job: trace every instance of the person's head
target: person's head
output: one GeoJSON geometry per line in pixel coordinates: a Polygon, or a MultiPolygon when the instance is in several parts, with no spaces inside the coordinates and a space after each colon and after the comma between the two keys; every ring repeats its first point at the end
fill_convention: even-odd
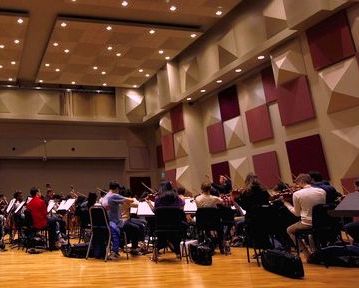
{"type": "Polygon", "coordinates": [[[181,187],[180,186],[177,190],[178,195],[180,195],[184,196],[186,191],[185,188],[181,187]]]}
{"type": "Polygon", "coordinates": [[[259,180],[257,176],[253,173],[250,173],[246,176],[245,181],[245,186],[248,187],[258,184],[259,184],[259,180]]]}
{"type": "Polygon", "coordinates": [[[34,198],[34,197],[39,196],[40,196],[40,190],[36,187],[32,187],[30,190],[30,196],[34,198]]]}
{"type": "Polygon", "coordinates": [[[89,192],[87,200],[88,205],[87,203],[88,208],[89,207],[91,207],[96,203],[97,199],[97,193],[95,192],[89,192]]]}
{"type": "Polygon", "coordinates": [[[219,178],[219,182],[221,185],[225,184],[226,181],[226,177],[224,175],[220,175],[219,178]]]}
{"type": "Polygon", "coordinates": [[[23,200],[23,194],[21,190],[17,190],[13,195],[13,198],[20,202],[23,200]]]}
{"type": "Polygon", "coordinates": [[[309,171],[308,173],[310,176],[312,180],[312,183],[320,182],[323,181],[323,178],[320,172],[318,171],[309,171]]]}
{"type": "Polygon", "coordinates": [[[0,199],[4,199],[5,198],[4,194],[0,193],[0,199]]]}
{"type": "Polygon", "coordinates": [[[211,188],[211,184],[206,182],[204,182],[203,184],[202,182],[201,189],[202,193],[205,194],[210,194],[211,188]]]}
{"type": "Polygon", "coordinates": [[[294,182],[300,187],[302,188],[307,185],[310,185],[312,181],[311,175],[307,174],[301,173],[303,174],[299,174],[296,178],[294,182]]]}
{"type": "Polygon", "coordinates": [[[119,193],[119,187],[120,187],[118,183],[119,182],[113,181],[112,180],[109,184],[109,190],[110,190],[114,193],[119,193]]]}
{"type": "Polygon", "coordinates": [[[173,190],[173,186],[171,182],[169,181],[163,181],[160,183],[159,192],[160,194],[167,191],[171,191],[173,190]]]}

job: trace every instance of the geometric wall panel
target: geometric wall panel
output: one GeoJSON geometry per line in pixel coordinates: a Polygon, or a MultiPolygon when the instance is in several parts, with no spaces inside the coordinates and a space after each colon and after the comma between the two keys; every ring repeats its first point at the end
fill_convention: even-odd
{"type": "Polygon", "coordinates": [[[278,96],[278,91],[276,87],[273,71],[272,67],[271,66],[267,68],[266,68],[261,71],[261,75],[264,92],[266,101],[266,103],[270,103],[276,101],[278,96]]]}
{"type": "Polygon", "coordinates": [[[230,172],[229,165],[228,161],[226,161],[217,163],[211,165],[212,176],[213,182],[218,184],[219,182],[219,176],[222,175],[231,177],[230,176],[230,172]]]}
{"type": "Polygon", "coordinates": [[[160,119],[159,124],[161,132],[161,135],[171,134],[172,132],[172,127],[170,115],[171,114],[167,113],[160,119]]]}
{"type": "Polygon", "coordinates": [[[239,103],[238,102],[237,89],[236,85],[233,85],[223,90],[218,93],[218,98],[221,116],[222,121],[225,121],[231,119],[240,115],[239,103]]]}
{"type": "Polygon", "coordinates": [[[176,186],[176,169],[172,169],[170,170],[166,170],[165,173],[165,180],[172,182],[173,185],[176,186]]]}
{"type": "Polygon", "coordinates": [[[258,154],[252,156],[254,166],[254,170],[260,181],[268,188],[272,188],[279,182],[281,178],[280,173],[277,157],[276,151],[274,151],[258,154]]]}
{"type": "Polygon", "coordinates": [[[180,167],[176,168],[176,180],[177,186],[179,186],[183,187],[187,189],[191,187],[191,178],[189,166],[182,166],[184,167],[180,167]]]}
{"type": "Polygon", "coordinates": [[[207,127],[207,137],[208,141],[209,151],[212,154],[221,152],[226,150],[226,143],[225,139],[223,126],[222,122],[218,122],[207,127]]]}
{"type": "Polygon", "coordinates": [[[246,157],[242,157],[244,158],[233,159],[228,161],[230,169],[230,173],[233,184],[240,186],[243,186],[244,184],[245,179],[247,175],[250,171],[248,158],[246,157]]]}
{"type": "Polygon", "coordinates": [[[334,64],[355,54],[355,48],[345,10],[344,10],[317,24],[316,26],[309,28],[306,32],[309,46],[314,68],[318,70],[334,64]]]}
{"type": "Polygon", "coordinates": [[[130,90],[124,95],[125,97],[125,107],[126,115],[129,117],[134,117],[138,116],[139,117],[143,117],[145,114],[145,97],[136,91],[132,91],[130,90]]]}
{"type": "Polygon", "coordinates": [[[10,111],[6,106],[2,100],[0,98],[0,113],[9,113],[10,111]]]}
{"type": "Polygon", "coordinates": [[[170,134],[162,136],[161,140],[162,144],[162,147],[163,161],[166,162],[176,159],[175,158],[174,143],[172,134],[170,134]]]}
{"type": "Polygon", "coordinates": [[[319,171],[322,175],[324,179],[329,180],[329,175],[321,140],[319,133],[314,135],[310,136],[289,141],[286,142],[286,147],[290,166],[292,175],[294,177],[301,173],[307,173],[312,170],[319,171]]]}
{"type": "Polygon", "coordinates": [[[287,126],[310,119],[315,118],[315,113],[311,97],[311,93],[306,76],[302,76],[298,78],[279,87],[278,104],[281,120],[283,126],[287,126]]]}
{"type": "Polygon", "coordinates": [[[301,49],[300,44],[298,40],[296,40],[287,45],[279,50],[272,53],[271,55],[271,59],[275,81],[277,86],[278,86],[295,79],[302,75],[306,75],[306,72],[303,55],[301,49]]]}
{"type": "Polygon", "coordinates": [[[266,7],[263,10],[263,14],[266,32],[267,38],[269,38],[281,31],[285,29],[287,26],[285,9],[284,8],[283,1],[268,1],[268,3],[266,3],[266,7]]]}
{"type": "Polygon", "coordinates": [[[195,56],[187,65],[187,67],[185,67],[185,91],[189,90],[192,87],[196,85],[199,81],[199,71],[197,58],[195,56]]]}
{"type": "Polygon", "coordinates": [[[226,66],[234,61],[238,59],[236,56],[224,48],[220,46],[218,46],[219,61],[219,65],[220,69],[226,66]]]}
{"type": "Polygon", "coordinates": [[[342,191],[343,189],[344,194],[351,193],[356,191],[355,186],[355,182],[359,180],[359,172],[357,177],[349,178],[345,178],[341,179],[342,191]]]}
{"type": "Polygon", "coordinates": [[[330,94],[330,101],[327,110],[327,114],[332,113],[352,108],[352,107],[359,106],[359,68],[357,60],[354,57],[329,67],[321,71],[319,74],[324,83],[326,88],[330,94]]]}
{"type": "Polygon", "coordinates": [[[187,156],[188,154],[188,144],[187,137],[185,133],[185,131],[181,131],[174,134],[174,141],[175,155],[176,159],[187,156]]]}
{"type": "Polygon", "coordinates": [[[147,147],[129,147],[129,168],[132,169],[136,169],[147,170],[150,168],[150,164],[149,151],[147,147]]]}
{"type": "Polygon", "coordinates": [[[245,145],[243,137],[244,135],[242,121],[241,117],[240,116],[224,122],[223,123],[225,137],[227,149],[230,149],[243,146],[245,145]]]}
{"type": "Polygon", "coordinates": [[[184,130],[185,126],[184,128],[183,110],[183,106],[182,103],[178,105],[170,110],[170,114],[172,129],[173,133],[175,133],[179,131],[184,130]]]}
{"type": "Polygon", "coordinates": [[[245,112],[246,117],[249,136],[251,142],[253,143],[264,140],[273,138],[273,133],[269,111],[267,106],[268,105],[264,104],[252,109],[245,112]]]}

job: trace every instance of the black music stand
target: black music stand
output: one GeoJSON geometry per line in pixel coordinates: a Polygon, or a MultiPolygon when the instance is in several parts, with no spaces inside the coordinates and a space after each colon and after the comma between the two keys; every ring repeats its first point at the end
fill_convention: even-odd
{"type": "Polygon", "coordinates": [[[347,195],[346,196],[339,204],[335,209],[329,212],[330,215],[334,217],[352,217],[359,216],[359,192],[354,192],[347,195]]]}

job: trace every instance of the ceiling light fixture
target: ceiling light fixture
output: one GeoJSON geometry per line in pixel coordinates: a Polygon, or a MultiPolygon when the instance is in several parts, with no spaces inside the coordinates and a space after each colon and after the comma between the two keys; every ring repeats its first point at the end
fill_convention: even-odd
{"type": "Polygon", "coordinates": [[[163,50],[159,50],[158,52],[159,54],[163,54],[165,52],[163,50]]]}
{"type": "Polygon", "coordinates": [[[54,41],[53,46],[57,47],[59,45],[56,41],[55,43],[54,41]]]}
{"type": "Polygon", "coordinates": [[[117,53],[116,56],[119,57],[123,54],[120,53],[117,53]]]}
{"type": "Polygon", "coordinates": [[[61,25],[61,27],[66,27],[68,25],[64,22],[62,22],[61,25]]]}
{"type": "Polygon", "coordinates": [[[173,12],[176,11],[177,7],[173,5],[168,9],[171,9],[169,10],[173,12]]]}
{"type": "Polygon", "coordinates": [[[69,53],[71,51],[69,49],[65,49],[64,51],[65,53],[69,53]]]}
{"type": "Polygon", "coordinates": [[[137,70],[141,73],[145,70],[142,69],[137,70]]]}
{"type": "Polygon", "coordinates": [[[9,81],[13,81],[13,78],[8,78],[9,81]]]}
{"type": "Polygon", "coordinates": [[[24,21],[22,18],[18,18],[17,23],[22,24],[24,21]]]}
{"type": "Polygon", "coordinates": [[[198,36],[197,35],[196,33],[192,33],[190,36],[192,37],[190,38],[194,38],[198,36]]]}
{"type": "Polygon", "coordinates": [[[150,74],[147,74],[144,76],[149,77],[150,77],[150,74]]]}
{"type": "Polygon", "coordinates": [[[45,63],[45,67],[50,67],[50,64],[49,63],[45,63]]]}
{"type": "Polygon", "coordinates": [[[103,83],[102,86],[107,86],[107,83],[103,83]]]}
{"type": "Polygon", "coordinates": [[[0,65],[0,69],[4,68],[3,67],[3,65],[0,65]]]}
{"type": "Polygon", "coordinates": [[[201,93],[205,93],[207,91],[205,89],[201,89],[200,91],[201,93]]]}
{"type": "Polygon", "coordinates": [[[15,44],[19,44],[20,42],[20,40],[16,39],[14,41],[15,44]]]}
{"type": "Polygon", "coordinates": [[[112,29],[112,27],[111,26],[107,26],[106,29],[107,31],[111,31],[112,29]]]}
{"type": "Polygon", "coordinates": [[[217,10],[215,14],[218,16],[221,16],[223,13],[223,11],[219,10],[217,10]]]}
{"type": "Polygon", "coordinates": [[[223,81],[219,79],[220,80],[216,80],[216,84],[217,82],[218,84],[223,82],[223,81]]]}
{"type": "Polygon", "coordinates": [[[102,75],[106,75],[106,72],[104,71],[101,72],[102,75]]]}
{"type": "Polygon", "coordinates": [[[74,85],[77,83],[74,81],[72,81],[71,84],[74,85]]]}
{"type": "Polygon", "coordinates": [[[191,101],[193,99],[191,97],[187,97],[186,99],[187,101],[191,101]]]}
{"type": "Polygon", "coordinates": [[[128,1],[122,1],[121,5],[124,7],[127,7],[128,5],[128,1]]]}
{"type": "Polygon", "coordinates": [[[108,46],[107,49],[108,50],[110,51],[114,48],[112,46],[108,46]]]}
{"type": "Polygon", "coordinates": [[[133,85],[133,88],[137,88],[139,86],[137,85],[133,85]]]}
{"type": "Polygon", "coordinates": [[[1,44],[0,47],[0,49],[4,49],[5,47],[6,46],[1,44]]]}
{"type": "Polygon", "coordinates": [[[150,35],[151,34],[154,34],[156,31],[153,29],[149,30],[150,35]]]}
{"type": "Polygon", "coordinates": [[[257,57],[258,60],[262,60],[266,57],[263,55],[261,55],[257,57]]]}
{"type": "Polygon", "coordinates": [[[234,72],[238,73],[242,72],[242,69],[238,68],[234,70],[236,71],[234,72]]]}
{"type": "Polygon", "coordinates": [[[168,56],[165,57],[166,60],[170,60],[170,57],[168,56]]]}
{"type": "Polygon", "coordinates": [[[71,92],[71,89],[67,88],[69,89],[66,89],[67,92],[71,92]]]}
{"type": "Polygon", "coordinates": [[[43,83],[43,80],[39,80],[39,83],[43,83]]]}
{"type": "Polygon", "coordinates": [[[60,72],[60,69],[58,68],[55,69],[56,72],[60,72]]]}
{"type": "Polygon", "coordinates": [[[11,61],[11,65],[16,65],[16,61],[11,61]]]}
{"type": "Polygon", "coordinates": [[[93,66],[93,70],[97,70],[99,68],[97,66],[93,66]]]}

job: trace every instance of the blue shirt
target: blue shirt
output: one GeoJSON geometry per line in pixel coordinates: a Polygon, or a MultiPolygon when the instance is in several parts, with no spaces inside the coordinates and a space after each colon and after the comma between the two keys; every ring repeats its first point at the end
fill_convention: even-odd
{"type": "Polygon", "coordinates": [[[107,210],[108,211],[109,221],[117,224],[121,223],[121,204],[123,203],[126,198],[118,194],[112,192],[108,192],[105,196],[104,199],[104,203],[103,201],[104,206],[107,210]]]}

